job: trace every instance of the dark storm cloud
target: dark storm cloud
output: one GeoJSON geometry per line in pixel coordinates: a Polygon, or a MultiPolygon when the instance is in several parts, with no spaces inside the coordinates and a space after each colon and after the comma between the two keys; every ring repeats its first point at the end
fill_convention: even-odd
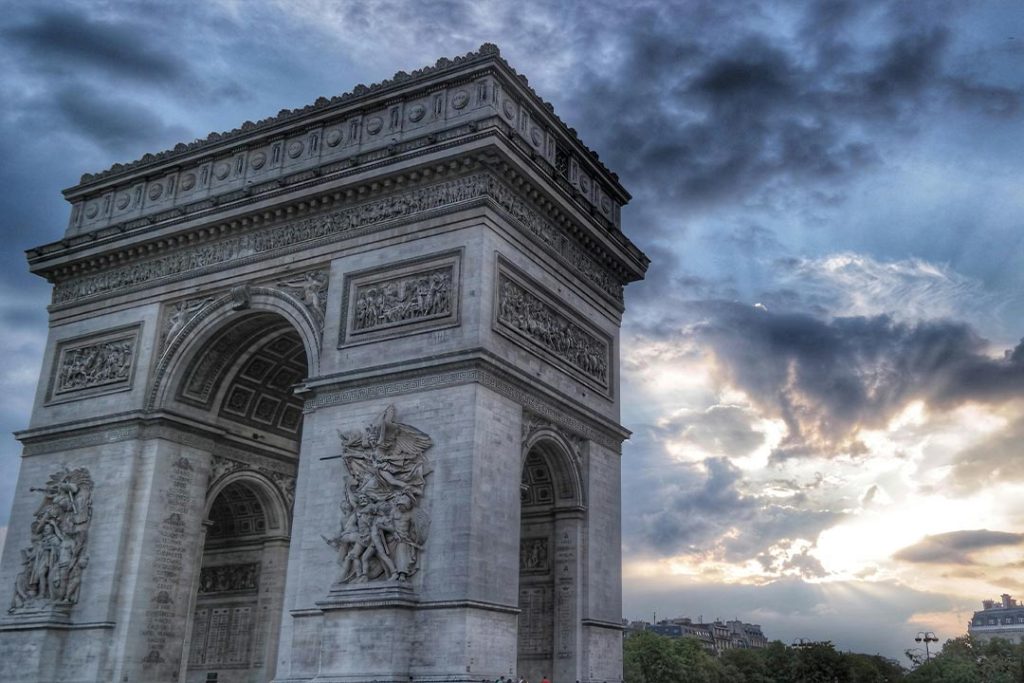
{"type": "MultiPolygon", "coordinates": [[[[855,454],[860,447],[856,439],[858,429],[881,427],[911,400],[922,400],[936,409],[950,408],[970,400],[1000,402],[1024,395],[1024,343],[998,359],[986,355],[987,343],[967,325],[945,320],[903,323],[886,316],[837,318],[828,321],[802,314],[776,314],[751,306],[721,301],[689,303],[689,322],[685,334],[701,343],[717,358],[716,368],[725,381],[745,391],[760,409],[785,421],[790,432],[777,458],[845,447],[855,454]]],[[[679,324],[665,321],[647,330],[654,338],[673,338],[679,334],[679,324]]]]}
{"type": "MultiPolygon", "coordinates": [[[[106,165],[195,137],[185,126],[164,123],[165,112],[185,102],[200,101],[206,109],[225,101],[239,101],[248,95],[235,77],[243,68],[227,72],[222,66],[222,58],[235,34],[213,7],[198,6],[191,12],[171,11],[168,5],[135,3],[103,8],[54,2],[44,2],[15,8],[0,20],[0,36],[8,48],[0,53],[10,95],[1,105],[7,122],[22,131],[37,129],[57,141],[53,146],[88,142],[106,165]],[[222,32],[211,32],[214,25],[222,32]]],[[[83,159],[79,148],[73,158],[83,159]]],[[[78,166],[76,176],[86,169],[78,166]]]]}
{"type": "Polygon", "coordinates": [[[184,139],[188,131],[183,127],[166,125],[158,114],[142,104],[102,94],[87,86],[70,86],[55,92],[52,101],[53,112],[66,125],[81,136],[116,154],[124,154],[144,147],[148,144],[157,145],[167,140],[184,139]]]}
{"type": "Polygon", "coordinates": [[[35,69],[47,69],[62,72],[79,72],[83,68],[91,68],[112,76],[128,78],[147,83],[153,82],[164,83],[186,79],[192,71],[186,61],[168,51],[162,51],[154,45],[154,26],[129,20],[108,21],[95,19],[70,7],[41,8],[22,21],[0,31],[11,43],[21,49],[24,57],[35,69]]]}
{"type": "MultiPolygon", "coordinates": [[[[651,551],[662,556],[689,555],[694,557],[739,562],[766,557],[769,548],[778,543],[785,547],[794,539],[805,539],[813,543],[821,531],[833,525],[843,517],[842,513],[813,508],[801,486],[794,484],[792,494],[781,499],[744,490],[742,473],[726,458],[709,458],[699,463],[680,463],[664,456],[661,429],[647,429],[633,436],[626,454],[630,476],[624,483],[624,496],[631,514],[623,523],[638,542],[633,552],[651,551]]],[[[777,558],[768,561],[774,571],[789,570],[813,577],[822,569],[809,557],[801,559],[798,554],[789,561],[777,558]]]]}
{"type": "Polygon", "coordinates": [[[976,552],[988,549],[1021,545],[1024,541],[1024,534],[995,531],[983,529],[955,531],[926,537],[918,543],[899,550],[893,555],[894,559],[912,563],[971,565],[976,563],[972,556],[976,552]]]}
{"type": "Polygon", "coordinates": [[[738,199],[748,205],[769,203],[788,193],[809,192],[813,202],[831,204],[842,200],[843,182],[883,162],[888,150],[916,133],[927,118],[954,103],[981,115],[1003,118],[1019,114],[1020,88],[989,83],[950,59],[956,7],[939,12],[908,12],[897,3],[882,6],[835,2],[807,4],[802,20],[797,21],[798,41],[783,31],[765,31],[765,8],[707,3],[645,5],[615,23],[615,64],[595,68],[584,64],[576,89],[566,93],[571,119],[583,122],[585,137],[638,193],[640,202],[652,200],[677,209],[667,220],[637,225],[634,234],[643,242],[654,235],[669,236],[695,212],[738,199]]]}

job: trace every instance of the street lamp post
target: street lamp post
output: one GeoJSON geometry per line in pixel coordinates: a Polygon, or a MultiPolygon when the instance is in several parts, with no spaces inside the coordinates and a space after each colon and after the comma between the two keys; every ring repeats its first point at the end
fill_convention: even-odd
{"type": "Polygon", "coordinates": [[[919,632],[915,638],[915,642],[924,642],[926,651],[926,661],[930,661],[930,653],[929,642],[938,642],[938,638],[934,633],[929,631],[930,632],[919,632]]]}

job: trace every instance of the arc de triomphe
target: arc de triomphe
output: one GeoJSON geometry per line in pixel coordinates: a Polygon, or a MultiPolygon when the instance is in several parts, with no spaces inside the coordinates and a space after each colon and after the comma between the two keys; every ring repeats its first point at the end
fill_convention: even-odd
{"type": "Polygon", "coordinates": [[[620,446],[618,360],[624,285],[643,277],[649,260],[620,231],[620,207],[630,198],[617,179],[489,44],[478,51],[305,107],[83,178],[64,194],[73,207],[64,239],[28,251],[31,270],[53,284],[49,336],[30,425],[18,434],[24,452],[0,574],[0,681],[246,681],[478,681],[512,674],[561,682],[621,680],[620,446]]]}

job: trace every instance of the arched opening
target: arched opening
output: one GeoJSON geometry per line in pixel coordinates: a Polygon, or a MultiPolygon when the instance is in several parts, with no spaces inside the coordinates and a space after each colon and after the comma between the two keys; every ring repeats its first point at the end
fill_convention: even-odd
{"type": "Polygon", "coordinates": [[[260,683],[270,680],[276,655],[276,640],[280,622],[288,548],[287,529],[282,527],[281,502],[270,484],[252,476],[239,475],[221,486],[210,502],[202,557],[193,611],[187,666],[187,681],[199,683],[215,680],[219,683],[260,683]]]}
{"type": "Polygon", "coordinates": [[[575,650],[572,641],[577,610],[575,606],[577,591],[579,551],[579,527],[582,514],[582,505],[578,474],[568,447],[561,439],[541,437],[528,446],[521,476],[519,567],[519,606],[516,675],[538,683],[545,677],[558,681],[560,670],[559,660],[575,650]]]}
{"type": "Polygon", "coordinates": [[[294,390],[309,374],[309,344],[294,322],[277,310],[260,309],[236,311],[225,305],[209,320],[192,330],[192,338],[175,356],[162,359],[167,379],[157,395],[161,409],[213,426],[220,435],[212,453],[203,535],[197,553],[182,665],[187,683],[264,683],[273,679],[281,623],[291,523],[291,511],[303,423],[303,403],[294,390]]]}

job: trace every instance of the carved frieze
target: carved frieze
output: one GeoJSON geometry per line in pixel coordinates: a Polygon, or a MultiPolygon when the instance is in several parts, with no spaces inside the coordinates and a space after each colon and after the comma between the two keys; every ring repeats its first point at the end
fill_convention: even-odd
{"type": "Polygon", "coordinates": [[[69,400],[130,388],[134,371],[140,325],[127,327],[62,342],[58,345],[55,365],[52,373],[48,398],[50,402],[69,400]]]}
{"type": "Polygon", "coordinates": [[[94,483],[87,468],[72,469],[64,468],[52,474],[43,487],[30,489],[44,495],[31,526],[31,546],[22,550],[22,569],[15,579],[14,593],[9,611],[12,615],[19,612],[71,606],[78,602],[83,574],[90,559],[85,549],[88,531],[92,516],[92,494],[94,483]]]}
{"type": "Polygon", "coordinates": [[[403,262],[352,274],[346,277],[343,303],[346,323],[341,332],[340,342],[346,345],[380,340],[427,330],[433,330],[458,324],[461,251],[403,262]]]}
{"type": "Polygon", "coordinates": [[[395,421],[395,406],[389,406],[375,421],[358,430],[339,434],[343,449],[342,458],[347,472],[343,493],[340,532],[332,538],[324,537],[324,541],[336,550],[340,569],[338,583],[361,583],[381,579],[405,582],[419,569],[419,559],[429,532],[430,517],[420,506],[427,477],[432,471],[424,453],[434,444],[430,437],[414,427],[395,421]]]}
{"type": "Polygon", "coordinates": [[[589,327],[537,284],[530,282],[523,276],[515,274],[506,266],[500,264],[496,281],[495,330],[518,342],[525,342],[528,349],[542,351],[547,358],[556,360],[558,365],[569,368],[576,377],[582,377],[607,392],[610,386],[611,344],[607,336],[589,327]]]}
{"type": "Polygon", "coordinates": [[[549,540],[546,536],[541,538],[523,538],[520,542],[520,571],[538,573],[544,573],[548,571],[550,567],[549,560],[549,540]]]}
{"type": "Polygon", "coordinates": [[[259,563],[249,563],[213,566],[205,566],[201,568],[198,590],[199,595],[214,593],[233,592],[254,592],[258,590],[259,576],[259,563]]]}
{"type": "Polygon", "coordinates": [[[515,190],[492,172],[481,171],[455,179],[419,187],[287,222],[249,229],[244,233],[208,240],[199,244],[175,246],[173,252],[61,281],[54,286],[52,300],[55,305],[68,304],[93,297],[124,293],[149,284],[191,277],[201,273],[307,247],[313,243],[354,237],[379,228],[393,221],[405,220],[474,200],[488,200],[556,257],[614,301],[622,301],[622,284],[619,278],[593,258],[560,227],[544,216],[515,190]]]}

